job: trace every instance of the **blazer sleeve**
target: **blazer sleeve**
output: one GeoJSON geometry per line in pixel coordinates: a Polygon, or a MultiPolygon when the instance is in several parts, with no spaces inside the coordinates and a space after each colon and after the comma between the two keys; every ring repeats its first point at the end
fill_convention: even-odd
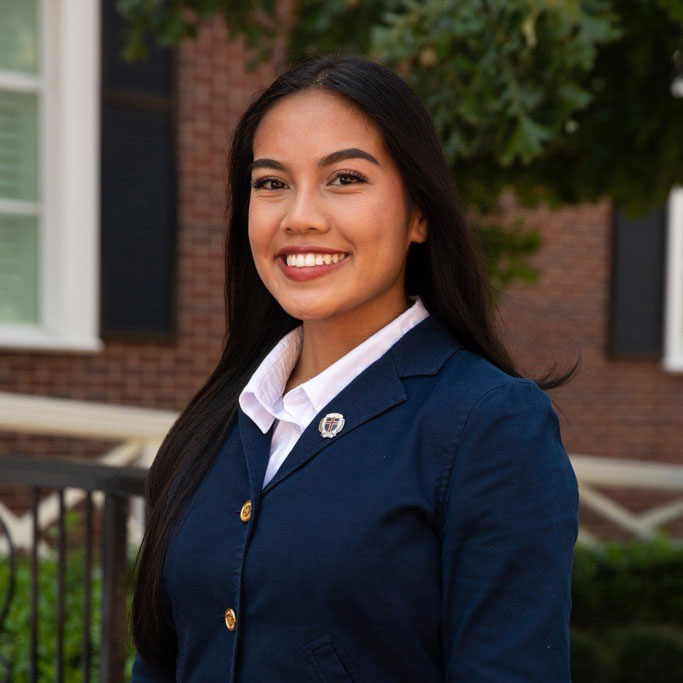
{"type": "Polygon", "coordinates": [[[542,682],[569,683],[569,627],[573,549],[578,533],[578,483],[561,440],[559,422],[548,395],[530,380],[518,378],[486,392],[469,412],[453,454],[442,506],[441,548],[442,592],[442,648],[446,681],[526,683],[542,682]]]}

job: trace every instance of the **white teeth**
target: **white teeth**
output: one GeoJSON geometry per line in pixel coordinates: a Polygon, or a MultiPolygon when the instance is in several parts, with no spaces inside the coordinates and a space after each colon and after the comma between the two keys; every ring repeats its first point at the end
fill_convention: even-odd
{"type": "Polygon", "coordinates": [[[324,254],[309,253],[303,254],[286,254],[286,262],[288,266],[301,267],[308,267],[316,265],[321,265],[325,264],[336,263],[342,260],[347,256],[343,253],[331,254],[328,253],[324,254]]]}

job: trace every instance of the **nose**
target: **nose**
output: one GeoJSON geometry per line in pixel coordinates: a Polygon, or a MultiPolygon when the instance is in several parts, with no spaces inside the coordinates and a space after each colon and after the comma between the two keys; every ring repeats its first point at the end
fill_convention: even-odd
{"type": "Polygon", "coordinates": [[[314,185],[311,189],[302,188],[292,194],[292,198],[281,224],[284,231],[289,233],[324,232],[329,229],[329,223],[322,205],[323,200],[314,185]]]}

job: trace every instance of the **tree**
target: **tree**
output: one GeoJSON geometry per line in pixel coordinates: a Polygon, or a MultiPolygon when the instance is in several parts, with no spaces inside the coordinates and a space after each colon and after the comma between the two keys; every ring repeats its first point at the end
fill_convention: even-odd
{"type": "MultiPolygon", "coordinates": [[[[555,208],[563,204],[595,200],[606,195],[633,215],[664,202],[673,185],[683,183],[683,98],[673,96],[672,87],[683,78],[683,0],[295,0],[291,28],[287,37],[287,62],[318,52],[365,54],[398,71],[420,96],[433,117],[458,184],[472,212],[491,265],[490,275],[497,290],[513,278],[534,280],[537,276],[524,259],[541,245],[538,235],[517,223],[510,230],[498,226],[500,192],[511,187],[521,204],[532,207],[543,201],[555,208]]],[[[131,22],[126,57],[133,59],[145,56],[145,34],[151,32],[163,44],[175,44],[185,35],[194,36],[200,23],[215,12],[222,12],[233,35],[243,35],[257,55],[250,67],[271,55],[277,24],[273,0],[173,0],[119,0],[118,5],[131,22]]]]}

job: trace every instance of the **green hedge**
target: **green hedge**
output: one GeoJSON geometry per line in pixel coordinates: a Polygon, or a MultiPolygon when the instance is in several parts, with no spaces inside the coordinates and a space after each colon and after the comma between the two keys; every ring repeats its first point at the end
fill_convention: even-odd
{"type": "MultiPolygon", "coordinates": [[[[571,632],[572,683],[653,683],[683,680],[683,546],[661,536],[651,543],[633,541],[626,543],[608,542],[594,548],[576,547],[574,557],[571,632]]],[[[0,654],[12,662],[14,681],[28,680],[28,670],[30,639],[30,559],[23,554],[18,557],[14,598],[0,638],[0,654]]],[[[65,609],[65,658],[67,683],[81,681],[82,611],[84,567],[82,547],[68,549],[67,560],[65,609]]],[[[39,680],[55,680],[55,643],[56,562],[54,556],[42,560],[40,568],[39,680]]],[[[101,574],[96,556],[92,577],[92,610],[93,680],[97,680],[100,643],[101,574]]],[[[0,557],[0,599],[4,599],[9,573],[7,560],[0,557]]],[[[132,644],[128,643],[126,670],[130,674],[134,652],[132,644]]],[[[81,525],[75,512],[67,516],[67,529],[81,525]]],[[[131,548],[131,569],[134,553],[131,548]]]]}
{"type": "Polygon", "coordinates": [[[572,591],[571,650],[573,683],[649,683],[683,681],[683,546],[661,534],[655,541],[606,542],[594,548],[579,547],[575,548],[572,591]]]}

